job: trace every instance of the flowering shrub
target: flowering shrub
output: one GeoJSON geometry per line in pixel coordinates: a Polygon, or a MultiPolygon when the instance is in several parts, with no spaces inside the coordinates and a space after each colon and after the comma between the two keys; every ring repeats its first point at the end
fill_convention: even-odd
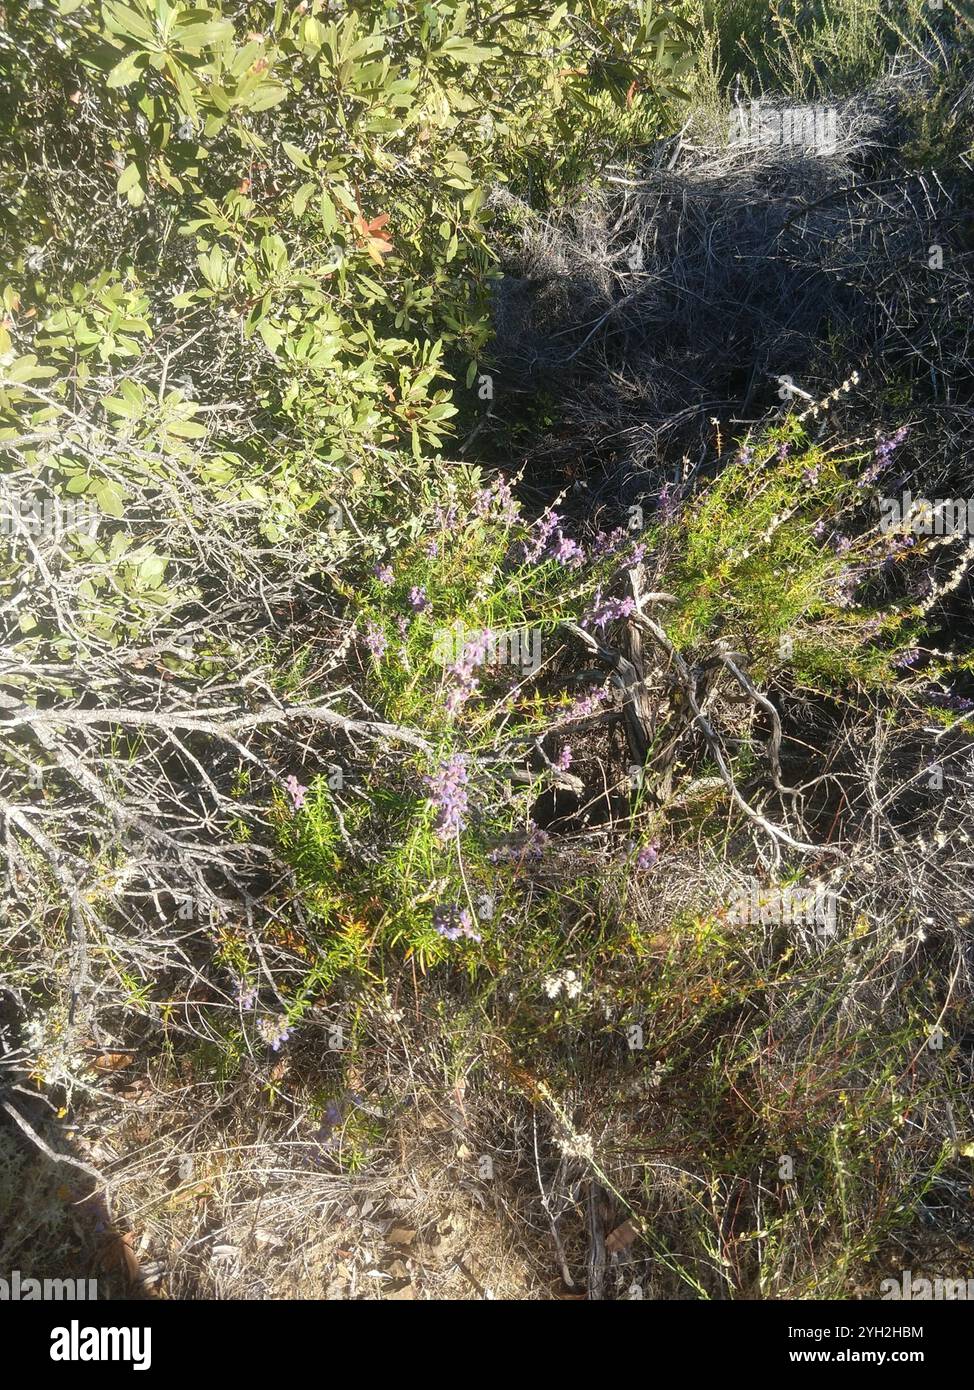
{"type": "MultiPolygon", "coordinates": [[[[967,890],[951,876],[970,848],[969,541],[876,522],[885,494],[927,467],[932,423],[962,412],[950,377],[918,405],[909,372],[867,411],[854,373],[819,404],[779,399],[744,439],[682,404],[667,423],[695,431],[688,454],[626,416],[629,348],[652,338],[673,286],[644,272],[641,245],[541,256],[538,276],[499,271],[519,220],[575,199],[576,180],[603,173],[627,201],[636,183],[609,161],[682,125],[693,23],[646,0],[497,5],[147,0],[51,0],[0,11],[0,229],[6,266],[0,308],[0,814],[5,870],[0,908],[0,1106],[33,1143],[19,1097],[45,1087],[71,1116],[123,1111],[111,1177],[122,1211],[206,1210],[222,1191],[243,1220],[227,1156],[247,1153],[260,1182],[242,1229],[263,1238],[265,1204],[283,1221],[292,1173],[307,1201],[338,1192],[347,1218],[350,1172],[389,1199],[390,1162],[414,1137],[479,1211],[531,1212],[524,1229],[568,1228],[579,1190],[620,1203],[615,1244],[682,1298],[847,1292],[933,1187],[941,1211],[966,1191],[967,890]],[[554,380],[526,388],[490,338],[538,290],[565,372],[580,371],[572,408],[594,411],[579,444],[554,380]],[[181,1202],[133,1196],[179,1108],[180,1182],[206,1120],[232,1128],[181,1202]],[[606,310],[562,332],[559,277],[606,310]],[[808,895],[839,906],[824,925],[779,910],[808,895]],[[798,1182],[772,1165],[799,1153],[798,1182]],[[743,891],[769,915],[735,913],[743,891]],[[541,419],[556,445],[534,449],[541,419]]],[[[659,371],[663,403],[696,378],[693,333],[659,371]]],[[[666,181],[697,136],[651,151],[666,181]]],[[[715,158],[687,217],[705,218],[716,188],[715,158]]],[[[565,1256],[598,1275],[576,1231],[565,1256]]],[[[721,362],[719,400],[745,372],[721,362]]],[[[940,317],[910,358],[924,364],[940,317]]]]}

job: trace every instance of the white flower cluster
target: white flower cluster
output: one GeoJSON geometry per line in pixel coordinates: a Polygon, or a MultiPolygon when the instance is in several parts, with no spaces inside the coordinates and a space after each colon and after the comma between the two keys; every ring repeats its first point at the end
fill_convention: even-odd
{"type": "Polygon", "coordinates": [[[857,371],[853,371],[848,379],[844,380],[842,385],[797,416],[799,421],[803,421],[810,415],[817,418],[820,412],[828,410],[833,402],[838,400],[840,393],[849,393],[853,387],[859,384],[860,378],[857,371]]]}
{"type": "MultiPolygon", "coordinates": [[[[974,542],[970,542],[965,548],[956,567],[950,577],[943,585],[935,586],[921,605],[921,612],[926,613],[946,594],[958,587],[971,560],[974,556],[974,542]]],[[[944,541],[955,537],[945,537],[944,541]]]]}
{"type": "Polygon", "coordinates": [[[557,973],[547,976],[544,981],[544,989],[547,996],[553,1000],[562,995],[569,1000],[575,1000],[581,995],[583,988],[582,982],[573,970],[563,970],[557,973]]]}
{"type": "Polygon", "coordinates": [[[569,1130],[563,1137],[556,1138],[556,1145],[563,1156],[567,1158],[577,1158],[586,1161],[594,1161],[594,1144],[590,1134],[580,1134],[569,1130]]]}

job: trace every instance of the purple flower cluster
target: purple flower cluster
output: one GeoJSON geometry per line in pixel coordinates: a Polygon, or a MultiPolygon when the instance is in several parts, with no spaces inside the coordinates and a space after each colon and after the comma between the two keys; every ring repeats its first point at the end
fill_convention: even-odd
{"type": "Polygon", "coordinates": [[[857,484],[860,488],[865,487],[874,482],[880,473],[890,464],[894,451],[903,443],[908,433],[908,427],[902,426],[891,436],[879,435],[873,461],[860,477],[857,484]]]}
{"type": "Polygon", "coordinates": [[[340,1104],[333,1100],[329,1100],[326,1105],[321,1125],[313,1137],[323,1150],[328,1151],[334,1150],[338,1145],[338,1136],[333,1132],[344,1122],[340,1104]]]}
{"type": "Polygon", "coordinates": [[[304,804],[305,799],[308,788],[298,782],[297,777],[292,774],[285,779],[285,787],[292,799],[293,805],[295,810],[300,810],[304,804]]]}
{"type": "Polygon", "coordinates": [[[264,1042],[275,1052],[279,1051],[282,1045],[289,1040],[293,1030],[288,1024],[286,1016],[280,1015],[273,1017],[265,1017],[258,1020],[257,1031],[264,1042]]]}
{"type": "Polygon", "coordinates": [[[931,690],[925,693],[925,699],[934,706],[960,712],[964,712],[974,709],[974,699],[963,697],[953,693],[931,690]]]}
{"type": "Polygon", "coordinates": [[[647,870],[655,865],[659,857],[659,849],[657,841],[652,843],[645,844],[640,847],[637,852],[635,862],[635,867],[639,870],[647,870]]]}
{"type": "Polygon", "coordinates": [[[660,521],[663,525],[670,525],[678,514],[682,499],[680,487],[674,483],[665,483],[658,494],[657,501],[657,514],[660,521]]]}
{"type": "Polygon", "coordinates": [[[237,989],[237,1003],[241,1010],[248,1011],[252,1009],[256,1001],[258,992],[256,988],[251,986],[245,986],[243,982],[238,982],[237,989]]]}
{"type": "Polygon", "coordinates": [[[887,537],[887,553],[879,563],[884,573],[889,574],[895,570],[898,558],[903,552],[915,548],[918,539],[914,533],[907,535],[891,535],[887,537]]]}
{"type": "Polygon", "coordinates": [[[565,744],[561,749],[554,763],[557,768],[563,771],[567,771],[571,767],[573,759],[573,752],[570,744],[565,744]]]}
{"type": "Polygon", "coordinates": [[[425,590],[422,586],[412,586],[410,590],[408,602],[414,612],[419,613],[426,611],[431,606],[427,597],[425,590]]]}
{"type": "Polygon", "coordinates": [[[530,562],[534,560],[543,553],[549,542],[552,535],[560,525],[562,519],[558,513],[553,510],[548,510],[534,524],[533,528],[535,533],[530,543],[525,549],[525,559],[530,562]]]}
{"type": "Polygon", "coordinates": [[[433,908],[433,927],[440,935],[452,941],[464,936],[477,942],[481,940],[480,934],[474,929],[472,916],[468,909],[461,908],[458,904],[439,904],[433,908]]]}
{"type": "Polygon", "coordinates": [[[468,792],[469,778],[463,754],[455,754],[441,765],[426,781],[431,793],[429,800],[437,811],[436,834],[441,841],[449,839],[462,830],[466,823],[465,818],[468,808],[468,792]]]}
{"type": "Polygon", "coordinates": [[[592,559],[600,559],[608,557],[618,552],[629,538],[629,532],[624,527],[616,527],[610,532],[600,531],[596,536],[591,548],[592,559]]]}
{"type": "Polygon", "coordinates": [[[485,517],[494,512],[502,521],[508,524],[514,521],[518,512],[518,505],[513,496],[510,485],[505,476],[500,473],[489,486],[481,489],[475,497],[473,509],[475,515],[485,517]]]}
{"type": "Polygon", "coordinates": [[[849,607],[853,602],[856,590],[860,581],[861,572],[858,568],[850,567],[844,567],[838,575],[834,601],[841,607],[849,607]]]}
{"type": "Polygon", "coordinates": [[[388,642],[386,635],[376,624],[369,622],[366,628],[364,641],[369,652],[376,661],[380,660],[387,650],[388,642]]]}
{"type": "Polygon", "coordinates": [[[906,669],[914,665],[921,658],[922,654],[921,649],[915,647],[907,649],[900,653],[893,659],[892,664],[896,669],[906,669]]]}
{"type": "Polygon", "coordinates": [[[541,860],[550,840],[550,836],[531,819],[528,823],[528,835],[525,850],[526,857],[536,860],[541,860]]]}
{"type": "Polygon", "coordinates": [[[626,597],[615,599],[602,600],[601,591],[597,589],[595,597],[595,606],[582,618],[581,627],[593,627],[598,630],[604,630],[609,623],[630,616],[635,610],[635,603],[632,597],[626,597]]]}
{"type": "Polygon", "coordinates": [[[387,587],[392,585],[394,581],[394,575],[391,566],[386,563],[380,563],[375,568],[374,573],[377,579],[382,585],[387,587]]]}
{"type": "Polygon", "coordinates": [[[558,724],[572,723],[579,722],[592,716],[600,711],[601,707],[609,697],[610,692],[606,689],[592,689],[585,695],[578,698],[564,713],[558,720],[558,724]]]}
{"type": "Polygon", "coordinates": [[[465,641],[463,649],[456,662],[447,667],[447,673],[456,683],[446,696],[446,710],[452,714],[468,700],[478,685],[474,672],[483,662],[487,653],[489,634],[485,631],[465,641]]]}
{"type": "Polygon", "coordinates": [[[910,430],[907,426],[902,426],[891,436],[886,437],[880,436],[876,450],[876,457],[880,462],[881,466],[886,466],[890,461],[893,453],[905,440],[910,430]]]}
{"type": "Polygon", "coordinates": [[[585,563],[585,553],[582,547],[574,540],[564,535],[562,531],[558,530],[549,550],[549,557],[562,564],[566,564],[572,568],[578,568],[585,563]]]}
{"type": "MultiPolygon", "coordinates": [[[[632,539],[632,532],[619,526],[610,532],[599,531],[591,547],[590,557],[593,561],[617,556],[632,539]]],[[[644,542],[636,541],[621,561],[622,568],[631,568],[641,562],[645,555],[647,548],[644,542]]]]}

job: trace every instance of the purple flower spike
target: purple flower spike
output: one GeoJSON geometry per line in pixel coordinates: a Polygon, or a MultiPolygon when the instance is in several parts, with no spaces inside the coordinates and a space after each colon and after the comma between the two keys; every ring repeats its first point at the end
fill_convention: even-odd
{"type": "Polygon", "coordinates": [[[455,754],[443,764],[426,780],[431,792],[430,801],[437,811],[436,836],[442,841],[450,839],[465,827],[465,818],[468,808],[468,791],[469,778],[463,754],[455,754]]]}
{"type": "Polygon", "coordinates": [[[678,514],[681,504],[680,487],[675,483],[666,482],[661,488],[657,498],[657,514],[662,524],[667,525],[671,524],[678,514]]]}
{"type": "Polygon", "coordinates": [[[525,548],[525,560],[530,563],[534,563],[546,549],[552,536],[560,526],[562,519],[558,513],[552,510],[547,512],[534,523],[534,536],[530,542],[525,548]]]}
{"type": "Polygon", "coordinates": [[[635,867],[639,870],[647,870],[655,865],[659,857],[658,843],[654,843],[641,846],[636,856],[635,867]]]}
{"type": "Polygon", "coordinates": [[[366,646],[373,658],[377,661],[381,660],[388,646],[388,642],[385,633],[377,626],[370,622],[367,626],[364,640],[366,646]]]}
{"type": "Polygon", "coordinates": [[[599,689],[595,688],[579,698],[570,706],[559,720],[558,724],[572,723],[584,720],[599,712],[609,697],[610,693],[607,689],[599,689]]]}
{"type": "Polygon", "coordinates": [[[439,904],[433,908],[433,924],[436,931],[442,936],[452,941],[464,936],[477,942],[481,940],[480,935],[474,930],[472,917],[470,912],[456,904],[439,904]]]}
{"type": "Polygon", "coordinates": [[[908,433],[908,427],[902,426],[892,436],[886,437],[880,434],[877,438],[877,446],[875,450],[874,460],[861,476],[857,483],[860,488],[867,486],[875,481],[878,476],[891,462],[893,453],[904,441],[908,433]]]}
{"type": "Polygon", "coordinates": [[[292,774],[287,777],[285,781],[285,787],[292,799],[295,810],[300,810],[303,806],[308,788],[299,783],[297,778],[292,774]]]}
{"type": "Polygon", "coordinates": [[[456,662],[447,667],[447,673],[455,683],[448,693],[446,699],[446,708],[449,713],[455,713],[471,696],[479,683],[475,675],[476,670],[486,659],[491,634],[487,629],[464,642],[463,648],[456,662]]]}
{"type": "Polygon", "coordinates": [[[581,546],[575,541],[563,535],[562,531],[558,531],[550,551],[551,558],[559,563],[567,565],[572,568],[577,568],[583,564],[585,559],[585,553],[581,546]]]}
{"type": "Polygon", "coordinates": [[[635,603],[632,597],[627,597],[616,599],[611,599],[601,602],[597,593],[597,604],[582,620],[582,627],[594,627],[602,631],[610,622],[630,616],[635,610],[635,603]]]}
{"type": "Polygon", "coordinates": [[[548,833],[536,824],[533,820],[529,820],[528,825],[529,832],[524,849],[526,857],[538,861],[542,859],[550,841],[550,837],[548,833]]]}
{"type": "Polygon", "coordinates": [[[237,988],[237,1002],[242,1011],[248,1011],[253,1008],[257,998],[257,989],[253,987],[245,987],[241,981],[237,988]]]}

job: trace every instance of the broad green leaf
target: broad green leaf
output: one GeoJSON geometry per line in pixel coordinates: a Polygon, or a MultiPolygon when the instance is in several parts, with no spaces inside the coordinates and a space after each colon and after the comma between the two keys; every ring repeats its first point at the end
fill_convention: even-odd
{"type": "Polygon", "coordinates": [[[141,401],[137,404],[119,397],[108,396],[101,398],[101,403],[110,414],[133,420],[138,419],[144,411],[144,405],[141,401]]]}
{"type": "Polygon", "coordinates": [[[257,325],[257,329],[263,341],[270,351],[276,354],[284,340],[284,334],[269,321],[264,319],[257,325]]]}
{"type": "Polygon", "coordinates": [[[178,42],[188,50],[192,51],[215,46],[232,40],[234,36],[234,28],[231,20],[221,19],[213,19],[203,22],[183,23],[181,17],[176,20],[176,31],[175,36],[178,42]]]}
{"type": "Polygon", "coordinates": [[[136,164],[130,163],[124,169],[117,182],[117,190],[120,195],[124,195],[139,184],[140,180],[140,175],[139,170],[136,164]]]}
{"type": "Polygon", "coordinates": [[[123,494],[119,486],[112,481],[106,480],[95,485],[92,489],[92,493],[101,509],[110,516],[120,519],[124,516],[123,494]]]}
{"type": "Polygon", "coordinates": [[[108,87],[114,89],[123,87],[135,81],[140,77],[145,60],[143,54],[139,52],[126,54],[111,70],[105,80],[108,87]]]}
{"type": "Polygon", "coordinates": [[[105,24],[110,31],[120,36],[134,38],[148,44],[154,44],[156,37],[154,28],[142,15],[120,3],[106,3],[103,10],[105,24]]]}
{"type": "Polygon", "coordinates": [[[292,199],[292,210],[295,216],[300,218],[304,214],[309,200],[316,187],[315,183],[307,182],[297,190],[292,199]]]}
{"type": "Polygon", "coordinates": [[[478,46],[468,39],[455,37],[447,39],[435,52],[433,56],[447,57],[454,61],[467,64],[478,64],[498,56],[498,48],[490,48],[478,46]]]}
{"type": "Polygon", "coordinates": [[[200,423],[189,419],[173,421],[165,426],[167,433],[181,438],[194,439],[204,437],[207,432],[206,427],[200,423]]]}
{"type": "Polygon", "coordinates": [[[299,147],[285,140],[282,144],[282,148],[287,157],[296,167],[304,172],[310,173],[314,171],[306,152],[299,147]]]}
{"type": "Polygon", "coordinates": [[[252,111],[258,112],[266,110],[280,103],[287,95],[287,88],[273,83],[265,83],[244,103],[246,108],[252,111]]]}

